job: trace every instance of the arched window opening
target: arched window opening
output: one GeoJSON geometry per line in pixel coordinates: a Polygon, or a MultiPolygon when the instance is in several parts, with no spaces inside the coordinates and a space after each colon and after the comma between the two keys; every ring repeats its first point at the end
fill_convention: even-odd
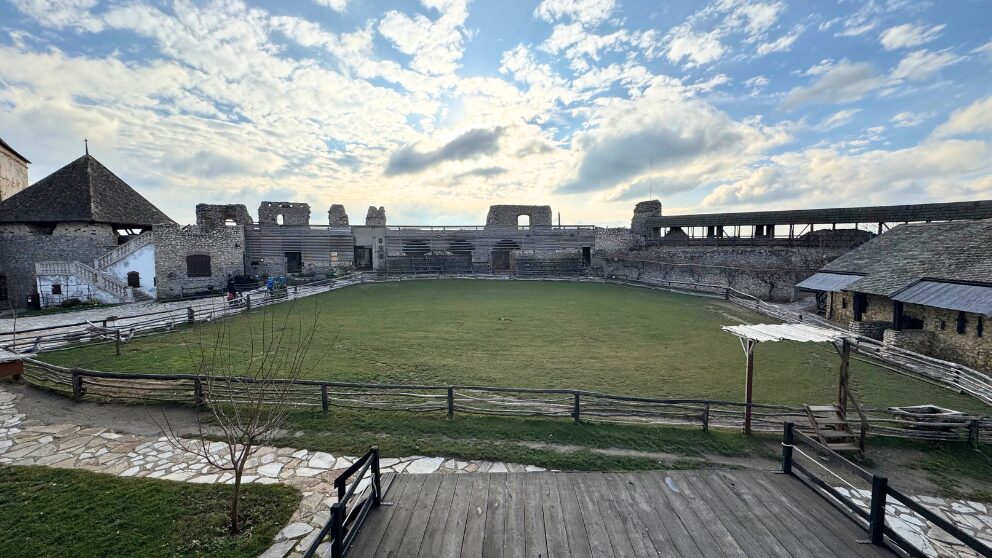
{"type": "Polygon", "coordinates": [[[235,220],[229,218],[225,220],[225,226],[230,227],[236,226],[237,224],[235,220]]]}
{"type": "Polygon", "coordinates": [[[187,256],[186,260],[187,266],[187,277],[211,277],[211,264],[209,255],[194,254],[187,256]]]}
{"type": "Polygon", "coordinates": [[[408,256],[424,256],[430,252],[430,248],[426,242],[418,240],[411,240],[404,243],[403,250],[404,254],[408,256]]]}
{"type": "Polygon", "coordinates": [[[283,214],[278,214],[276,217],[276,223],[279,225],[283,225],[284,223],[284,218],[283,214]]]}
{"type": "Polygon", "coordinates": [[[528,228],[530,225],[530,216],[525,214],[517,216],[517,223],[518,227],[524,228],[528,228]]]}

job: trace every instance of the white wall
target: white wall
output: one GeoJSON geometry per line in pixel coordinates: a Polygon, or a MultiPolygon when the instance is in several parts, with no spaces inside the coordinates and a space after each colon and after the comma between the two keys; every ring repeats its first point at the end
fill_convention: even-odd
{"type": "Polygon", "coordinates": [[[42,306],[59,306],[65,299],[76,298],[84,301],[93,300],[103,303],[114,304],[121,302],[117,298],[102,290],[91,286],[74,275],[37,275],[38,290],[42,306]],[[52,294],[52,287],[55,283],[61,285],[61,294],[52,294]]]}
{"type": "Polygon", "coordinates": [[[155,273],[155,246],[153,242],[139,249],[132,254],[107,267],[104,272],[116,278],[123,283],[127,284],[127,273],[131,271],[139,272],[140,290],[152,296],[156,296],[155,273]]]}

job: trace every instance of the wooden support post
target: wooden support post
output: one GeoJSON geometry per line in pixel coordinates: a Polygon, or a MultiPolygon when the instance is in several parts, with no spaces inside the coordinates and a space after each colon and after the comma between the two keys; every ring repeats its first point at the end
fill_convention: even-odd
{"type": "Polygon", "coordinates": [[[871,543],[877,545],[884,545],[884,539],[885,511],[887,491],[887,478],[874,475],[872,477],[872,494],[870,506],[869,521],[869,538],[871,543]]]}
{"type": "Polygon", "coordinates": [[[839,379],[838,396],[838,404],[842,417],[846,418],[847,403],[848,397],[849,365],[850,361],[850,343],[847,338],[843,338],[840,354],[841,360],[839,379]]]}
{"type": "Polygon", "coordinates": [[[72,370],[72,381],[73,399],[77,401],[82,400],[83,394],[82,381],[82,377],[78,370],[72,370]]]}
{"type": "Polygon", "coordinates": [[[326,415],[328,412],[329,407],[328,400],[328,386],[325,384],[321,384],[321,396],[322,412],[326,415]]]}
{"type": "Polygon", "coordinates": [[[195,312],[192,306],[191,306],[187,308],[187,322],[191,324],[195,322],[195,312]]]}
{"type": "Polygon", "coordinates": [[[121,334],[120,329],[117,329],[115,336],[115,354],[119,356],[121,353],[121,334]]]}
{"type": "Polygon", "coordinates": [[[968,424],[968,439],[969,443],[972,448],[978,449],[979,445],[980,421],[976,419],[977,420],[971,420],[968,424]]]}
{"type": "Polygon", "coordinates": [[[249,311],[251,310],[251,295],[249,294],[245,296],[246,302],[246,310],[249,311]]]}
{"type": "Polygon", "coordinates": [[[447,387],[447,419],[454,419],[454,387],[447,387]]]}
{"type": "Polygon", "coordinates": [[[194,378],[194,391],[195,405],[199,407],[204,403],[203,393],[202,380],[199,378],[194,378]]]}
{"type": "Polygon", "coordinates": [[[752,420],[753,385],[754,365],[753,353],[756,342],[750,338],[745,340],[746,363],[745,410],[744,433],[750,435],[752,432],[751,428],[752,420]]]}
{"type": "Polygon", "coordinates": [[[786,422],[784,426],[783,447],[783,453],[782,472],[785,474],[792,474],[794,435],[794,423],[790,422],[786,422]]]}
{"type": "Polygon", "coordinates": [[[710,410],[710,402],[705,402],[702,415],[702,426],[703,432],[708,432],[709,428],[710,410]]]}
{"type": "Polygon", "coordinates": [[[580,423],[580,395],[577,391],[573,395],[573,417],[575,425],[580,423]]]}

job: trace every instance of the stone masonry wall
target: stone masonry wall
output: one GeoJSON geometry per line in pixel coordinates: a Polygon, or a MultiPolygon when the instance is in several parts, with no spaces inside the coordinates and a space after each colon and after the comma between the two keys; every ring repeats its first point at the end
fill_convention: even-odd
{"type": "Polygon", "coordinates": [[[387,222],[385,208],[381,206],[377,208],[371,205],[368,209],[365,221],[365,226],[385,226],[387,222]]]}
{"type": "Polygon", "coordinates": [[[349,226],[349,218],[343,205],[339,204],[332,204],[328,211],[328,224],[331,226],[349,226]]]}
{"type": "Polygon", "coordinates": [[[530,222],[530,226],[552,226],[553,220],[551,207],[547,205],[492,205],[489,210],[486,222],[486,226],[518,226],[518,216],[525,215],[529,216],[530,222]]]}
{"type": "Polygon", "coordinates": [[[651,200],[647,201],[638,202],[635,207],[631,223],[631,233],[645,237],[654,237],[658,236],[651,227],[645,223],[645,219],[652,217],[656,217],[661,216],[662,208],[662,203],[658,200],[651,200]]]}
{"type": "Polygon", "coordinates": [[[243,204],[197,204],[196,209],[196,222],[198,226],[205,228],[215,228],[225,226],[228,219],[233,220],[236,225],[250,225],[254,222],[245,205],[243,204]]]}
{"type": "Polygon", "coordinates": [[[28,167],[22,161],[11,154],[5,149],[0,146],[0,200],[4,200],[29,186],[28,167]]]}
{"type": "Polygon", "coordinates": [[[277,224],[279,214],[283,217],[283,225],[308,225],[310,218],[310,206],[306,203],[262,201],[258,211],[259,224],[277,224]]]}
{"type": "Polygon", "coordinates": [[[244,274],[244,228],[240,226],[206,229],[195,226],[181,228],[177,225],[155,227],[157,294],[159,299],[168,299],[182,296],[184,291],[189,294],[195,291],[215,290],[219,293],[224,291],[228,275],[235,276],[244,274]],[[187,264],[186,257],[193,254],[210,255],[211,276],[207,277],[188,277],[187,272],[187,264]]]}
{"type": "Polygon", "coordinates": [[[809,276],[825,263],[840,254],[825,253],[819,249],[756,246],[652,246],[617,256],[603,255],[603,268],[607,275],[639,280],[655,280],[676,281],[724,286],[767,300],[783,301],[792,300],[794,296],[794,285],[809,276]]]}
{"type": "MultiPolygon", "coordinates": [[[[110,225],[81,223],[62,223],[52,228],[20,224],[0,224],[0,274],[6,275],[8,298],[17,307],[25,306],[27,296],[35,291],[35,261],[79,261],[92,266],[94,260],[117,246],[118,235],[110,225]]],[[[8,302],[0,302],[4,307],[8,302]]]]}

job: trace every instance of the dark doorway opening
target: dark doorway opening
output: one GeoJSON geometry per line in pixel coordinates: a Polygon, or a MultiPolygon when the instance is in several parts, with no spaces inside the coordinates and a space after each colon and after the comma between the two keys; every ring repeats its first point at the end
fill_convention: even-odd
{"type": "Polygon", "coordinates": [[[591,265],[591,247],[582,247],[582,254],[583,264],[587,267],[591,265]]]}
{"type": "Polygon", "coordinates": [[[300,273],[303,267],[302,256],[301,252],[285,252],[285,256],[287,260],[287,273],[300,273]]]}
{"type": "Polygon", "coordinates": [[[140,277],[138,271],[131,271],[127,273],[127,287],[140,288],[140,277]]]}
{"type": "Polygon", "coordinates": [[[372,248],[361,246],[356,246],[354,249],[354,262],[356,270],[372,270],[372,248]]]}
{"type": "Polygon", "coordinates": [[[491,253],[493,270],[508,270],[511,268],[510,261],[510,252],[513,250],[519,250],[520,246],[515,242],[511,240],[500,240],[495,245],[491,253]]]}

